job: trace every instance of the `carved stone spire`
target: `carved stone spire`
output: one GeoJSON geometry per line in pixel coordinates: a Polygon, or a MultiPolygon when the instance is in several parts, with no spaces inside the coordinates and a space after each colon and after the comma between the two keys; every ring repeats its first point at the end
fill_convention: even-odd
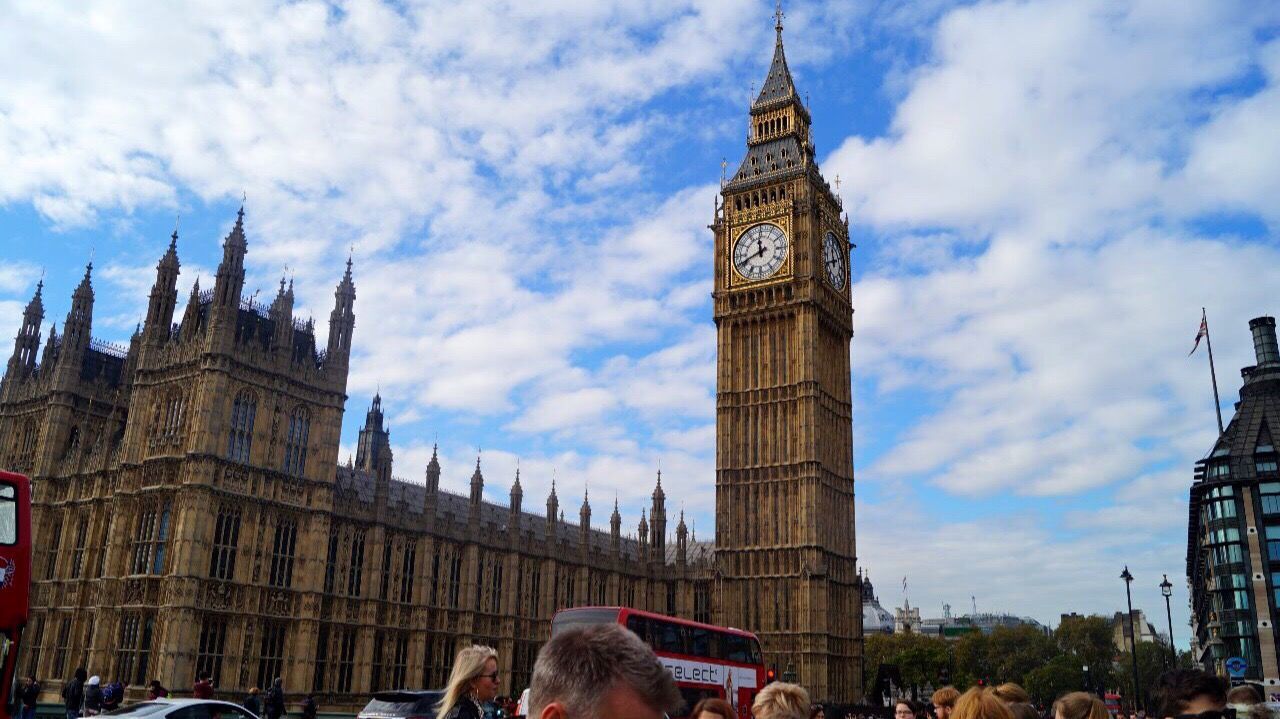
{"type": "Polygon", "coordinates": [[[470,502],[473,507],[478,507],[482,500],[483,487],[484,481],[481,469],[481,459],[478,453],[475,468],[470,480],[470,502]]]}
{"type": "Polygon", "coordinates": [[[438,491],[441,467],[438,457],[438,445],[433,444],[433,454],[427,466],[425,474],[425,483],[428,494],[434,494],[438,491]]]}
{"type": "Polygon", "coordinates": [[[156,278],[150,293],[144,333],[144,339],[150,343],[161,343],[168,340],[176,308],[177,296],[177,281],[180,270],[180,264],[176,249],[178,235],[176,228],[171,237],[167,250],[157,263],[156,278]]]}

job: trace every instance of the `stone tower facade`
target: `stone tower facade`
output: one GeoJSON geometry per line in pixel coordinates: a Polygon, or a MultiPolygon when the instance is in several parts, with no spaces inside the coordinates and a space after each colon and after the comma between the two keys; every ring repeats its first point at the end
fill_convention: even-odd
{"type": "MultiPolygon", "coordinates": [[[[86,268],[59,334],[53,328],[40,354],[44,301],[42,284],[26,309],[0,389],[0,465],[33,477],[36,578],[22,672],[45,678],[51,699],[77,665],[136,688],[157,677],[181,696],[199,671],[209,671],[224,698],[235,699],[279,675],[292,698],[311,691],[326,709],[358,710],[375,689],[443,686],[457,647],[478,641],[499,649],[504,693],[523,689],[556,609],[582,605],[624,605],[710,621],[710,543],[693,543],[676,555],[657,531],[643,542],[623,535],[616,509],[608,532],[592,528],[585,496],[578,526],[564,521],[553,489],[546,518],[524,512],[518,475],[506,507],[485,500],[479,459],[466,496],[440,489],[441,464],[433,455],[421,484],[397,479],[380,395],[374,398],[360,431],[355,460],[339,467],[338,452],[355,318],[355,284],[350,260],[336,286],[326,348],[318,350],[312,321],[295,318],[293,285],[282,280],[274,300],[264,305],[242,297],[247,243],[242,210],[226,239],[213,288],[194,287],[177,322],[179,264],[176,232],[157,266],[146,317],[126,348],[92,339],[92,267],[86,268]]],[[[660,479],[654,492],[654,515],[664,514],[660,479]]]]}
{"type": "Polygon", "coordinates": [[[718,334],[716,492],[716,561],[720,579],[718,623],[752,628],[760,636],[768,664],[792,670],[813,695],[847,701],[861,696],[861,593],[856,565],[849,349],[852,333],[848,225],[839,200],[819,171],[810,132],[811,118],[797,91],[785,60],[780,13],[772,62],[761,91],[751,106],[746,158],[724,185],[712,228],[715,236],[714,311],[718,334]]]}

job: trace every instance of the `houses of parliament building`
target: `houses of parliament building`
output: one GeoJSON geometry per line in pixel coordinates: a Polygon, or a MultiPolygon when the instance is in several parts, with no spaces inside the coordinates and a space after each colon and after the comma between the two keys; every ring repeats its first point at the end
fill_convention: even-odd
{"type": "Polygon", "coordinates": [[[504,694],[524,689],[556,609],[582,605],[624,605],[757,632],[769,666],[791,670],[815,698],[849,702],[862,696],[862,607],[855,548],[849,348],[852,330],[848,221],[816,163],[809,116],[786,65],[780,16],[770,71],[749,111],[751,130],[742,166],[724,182],[713,220],[714,312],[718,340],[715,541],[692,542],[682,517],[671,527],[660,473],[634,536],[624,535],[616,501],[605,530],[595,529],[586,496],[570,523],[553,486],[542,513],[528,511],[517,471],[505,506],[485,499],[486,478],[478,459],[466,496],[441,489],[439,460],[433,456],[420,483],[396,479],[380,396],[368,407],[354,459],[340,464],[338,452],[356,315],[356,279],[350,259],[336,286],[326,341],[319,347],[313,323],[294,317],[292,285],[283,283],[270,303],[243,298],[247,245],[242,210],[226,238],[214,282],[179,301],[177,232],[159,260],[144,320],[126,347],[94,339],[91,265],[75,290],[64,321],[44,334],[42,284],[29,302],[0,386],[0,467],[32,476],[36,528],[31,620],[26,629],[21,671],[57,683],[78,666],[136,687],[157,678],[181,693],[204,670],[229,698],[281,676],[290,695],[313,693],[325,707],[357,709],[375,689],[443,686],[457,648],[475,642],[497,647],[504,694]]]}

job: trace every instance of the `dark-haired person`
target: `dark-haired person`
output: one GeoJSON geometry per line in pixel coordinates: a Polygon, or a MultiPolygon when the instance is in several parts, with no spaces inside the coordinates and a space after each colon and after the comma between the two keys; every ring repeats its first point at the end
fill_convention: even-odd
{"type": "Polygon", "coordinates": [[[1221,719],[1227,703],[1227,686],[1224,679],[1197,669],[1176,669],[1165,672],[1157,679],[1154,693],[1157,699],[1158,717],[1165,719],[1191,719],[1196,716],[1205,719],[1221,719]]]}

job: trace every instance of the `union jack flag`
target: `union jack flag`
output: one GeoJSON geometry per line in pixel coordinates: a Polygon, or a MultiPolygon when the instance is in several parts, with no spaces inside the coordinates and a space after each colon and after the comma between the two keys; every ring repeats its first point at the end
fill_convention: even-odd
{"type": "Polygon", "coordinates": [[[1202,321],[1194,340],[1194,346],[1188,356],[1191,356],[1198,348],[1201,339],[1208,335],[1207,318],[1202,312],[1202,321]]]}

